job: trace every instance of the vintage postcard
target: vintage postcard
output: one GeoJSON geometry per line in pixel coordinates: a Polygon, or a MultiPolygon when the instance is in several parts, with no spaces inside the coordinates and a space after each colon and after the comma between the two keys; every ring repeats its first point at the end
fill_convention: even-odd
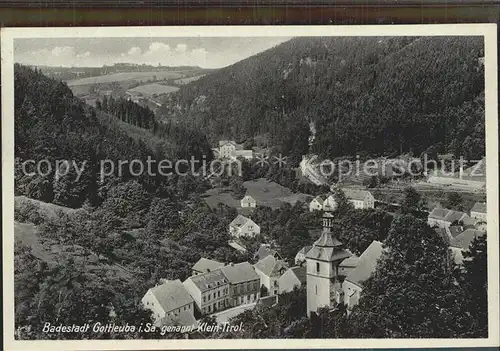
{"type": "Polygon", "coordinates": [[[468,25],[232,27],[1,28],[4,332],[7,350],[302,348],[478,346],[498,346],[499,310],[497,28],[491,24],[468,25]]]}

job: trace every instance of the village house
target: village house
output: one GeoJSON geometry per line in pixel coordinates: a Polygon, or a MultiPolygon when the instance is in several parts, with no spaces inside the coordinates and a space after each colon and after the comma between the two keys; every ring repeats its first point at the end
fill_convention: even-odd
{"type": "Polygon", "coordinates": [[[271,255],[269,255],[257,262],[254,266],[257,273],[260,277],[260,284],[266,288],[269,295],[275,295],[279,293],[279,289],[278,280],[281,275],[283,275],[288,268],[288,266],[285,262],[278,259],[271,255]]]}
{"type": "Polygon", "coordinates": [[[487,216],[486,203],[484,202],[476,202],[472,208],[470,212],[470,216],[476,219],[486,222],[487,220],[487,216]]]}
{"type": "Polygon", "coordinates": [[[365,190],[361,190],[344,188],[343,191],[348,201],[352,203],[355,208],[358,209],[374,208],[375,200],[371,192],[365,190]]]}
{"type": "Polygon", "coordinates": [[[313,247],[309,245],[302,248],[302,249],[298,251],[295,257],[294,261],[296,265],[301,266],[306,263],[306,255],[308,251],[313,247]]]}
{"type": "Polygon", "coordinates": [[[254,155],[253,154],[253,150],[247,150],[243,149],[243,146],[233,141],[229,140],[220,140],[219,143],[219,147],[212,150],[215,156],[219,158],[225,158],[235,160],[239,157],[242,157],[246,159],[252,159],[254,155]]]}
{"type": "Polygon", "coordinates": [[[259,248],[255,253],[253,257],[254,261],[258,261],[270,255],[274,256],[276,259],[281,260],[282,258],[280,254],[275,250],[270,248],[272,247],[268,244],[261,244],[259,248]]]}
{"type": "Polygon", "coordinates": [[[260,234],[260,227],[254,222],[249,218],[242,215],[238,215],[229,225],[229,231],[232,236],[238,238],[244,236],[254,237],[256,235],[260,234]]]}
{"type": "Polygon", "coordinates": [[[467,218],[470,218],[466,213],[459,211],[452,210],[444,208],[438,208],[436,207],[429,213],[428,218],[428,225],[432,227],[436,226],[438,227],[445,228],[449,227],[452,223],[457,222],[457,223],[463,220],[467,220],[467,218]]]}
{"type": "Polygon", "coordinates": [[[208,259],[201,257],[195,264],[192,268],[192,274],[193,276],[213,271],[224,266],[224,263],[219,262],[214,260],[208,259]]]}
{"type": "Polygon", "coordinates": [[[486,232],[474,229],[466,229],[466,230],[454,237],[450,244],[450,248],[454,256],[455,264],[462,264],[464,260],[463,252],[469,251],[470,245],[475,238],[485,235],[486,232]]]}
{"type": "Polygon", "coordinates": [[[299,267],[295,266],[287,270],[278,280],[279,294],[280,294],[292,291],[295,287],[300,288],[301,286],[306,284],[306,267],[299,267]]]}
{"type": "Polygon", "coordinates": [[[323,208],[323,204],[326,198],[326,196],[324,195],[318,195],[310,202],[309,207],[310,212],[317,211],[321,211],[323,208]]]}
{"type": "Polygon", "coordinates": [[[237,306],[256,302],[259,298],[260,294],[260,277],[256,272],[254,267],[249,262],[243,262],[236,264],[230,264],[221,268],[229,283],[229,306],[237,306]]]}
{"type": "Polygon", "coordinates": [[[219,268],[218,270],[190,277],[185,280],[183,284],[186,289],[193,299],[198,309],[202,315],[209,314],[225,309],[229,304],[229,283],[226,276],[219,268]]]}
{"type": "Polygon", "coordinates": [[[256,206],[256,201],[252,196],[248,195],[247,195],[243,197],[240,202],[242,208],[255,208],[256,206]]]}
{"type": "Polygon", "coordinates": [[[219,140],[219,145],[218,154],[220,158],[231,158],[236,149],[236,143],[233,141],[225,140],[221,140],[220,142],[219,140]]]}
{"type": "Polygon", "coordinates": [[[329,195],[325,200],[323,203],[322,210],[328,212],[334,211],[338,206],[338,204],[333,195],[329,195]]]}
{"type": "Polygon", "coordinates": [[[348,310],[351,310],[358,302],[364,286],[364,283],[376,269],[377,262],[383,253],[382,243],[378,241],[373,241],[365,251],[360,256],[356,267],[345,279],[342,286],[344,293],[344,302],[347,306],[348,310]]]}
{"type": "Polygon", "coordinates": [[[167,317],[175,318],[179,317],[186,320],[185,314],[193,315],[194,311],[194,300],[185,288],[181,281],[177,279],[178,280],[169,280],[165,281],[161,284],[149,289],[144,296],[141,301],[145,309],[152,311],[153,317],[157,325],[162,324],[162,320],[167,317]]]}

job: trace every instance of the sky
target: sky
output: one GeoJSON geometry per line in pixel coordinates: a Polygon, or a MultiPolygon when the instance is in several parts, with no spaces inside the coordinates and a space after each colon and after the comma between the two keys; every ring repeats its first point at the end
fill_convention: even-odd
{"type": "Polygon", "coordinates": [[[287,37],[204,38],[190,37],[188,38],[58,38],[16,39],[14,45],[14,61],[27,65],[50,66],[79,67],[97,67],[119,63],[129,63],[171,66],[199,66],[203,68],[219,68],[227,66],[275,46],[291,38],[287,37]]]}

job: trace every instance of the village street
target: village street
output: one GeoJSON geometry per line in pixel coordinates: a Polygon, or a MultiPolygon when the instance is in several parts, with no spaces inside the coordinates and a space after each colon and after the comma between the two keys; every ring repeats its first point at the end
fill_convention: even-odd
{"type": "Polygon", "coordinates": [[[213,318],[214,316],[219,324],[224,323],[230,321],[228,320],[247,310],[252,309],[255,307],[256,303],[255,302],[253,303],[237,306],[233,308],[222,311],[212,314],[213,318]]]}

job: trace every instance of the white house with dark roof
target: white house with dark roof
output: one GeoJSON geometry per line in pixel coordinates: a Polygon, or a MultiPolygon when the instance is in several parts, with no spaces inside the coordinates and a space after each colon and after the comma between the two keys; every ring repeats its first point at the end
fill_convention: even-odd
{"type": "Polygon", "coordinates": [[[194,314],[194,300],[184,286],[181,281],[177,279],[168,281],[149,289],[141,300],[144,308],[151,310],[156,324],[160,324],[162,319],[166,317],[176,318],[183,314],[194,314]]]}
{"type": "Polygon", "coordinates": [[[344,293],[344,302],[347,306],[348,310],[352,309],[358,302],[364,286],[364,281],[366,281],[376,269],[377,263],[383,252],[382,242],[377,241],[373,241],[369,246],[362,254],[359,258],[356,268],[346,277],[342,285],[344,293]]]}
{"type": "Polygon", "coordinates": [[[229,283],[227,278],[220,269],[217,270],[187,278],[182,284],[192,297],[197,307],[202,314],[209,314],[227,308],[229,305],[229,283]]]}
{"type": "Polygon", "coordinates": [[[256,206],[256,201],[252,196],[248,195],[246,195],[241,199],[240,204],[242,208],[255,208],[256,206]]]}
{"type": "Polygon", "coordinates": [[[276,259],[273,255],[269,255],[259,261],[254,265],[256,273],[260,276],[260,285],[265,286],[267,290],[269,295],[275,295],[279,293],[279,289],[278,282],[279,277],[285,273],[289,266],[283,261],[276,259]]]}
{"type": "Polygon", "coordinates": [[[373,196],[370,191],[365,190],[361,190],[355,189],[345,188],[341,190],[343,191],[348,201],[352,203],[355,208],[358,209],[374,208],[375,200],[373,196]]]}
{"type": "Polygon", "coordinates": [[[219,262],[214,260],[208,259],[201,257],[195,264],[192,268],[192,275],[196,275],[206,273],[211,271],[215,271],[216,269],[224,267],[224,263],[219,262]]]}
{"type": "Polygon", "coordinates": [[[260,234],[260,227],[254,222],[249,218],[242,215],[238,215],[229,225],[229,231],[232,237],[238,237],[247,236],[251,237],[260,234]]]}
{"type": "Polygon", "coordinates": [[[317,195],[309,204],[309,208],[310,212],[317,211],[321,211],[323,208],[323,204],[326,198],[326,196],[324,195],[317,195]]]}
{"type": "Polygon", "coordinates": [[[255,302],[259,299],[260,293],[260,277],[256,272],[254,267],[249,262],[243,262],[241,263],[225,265],[221,270],[226,277],[229,284],[229,306],[237,306],[255,302]]]}
{"type": "Polygon", "coordinates": [[[466,220],[470,217],[466,213],[459,211],[452,210],[444,208],[435,208],[429,213],[428,220],[428,225],[432,227],[436,226],[438,227],[445,228],[449,227],[452,223],[466,220]]]}
{"type": "Polygon", "coordinates": [[[486,222],[487,220],[487,214],[486,203],[484,202],[476,202],[472,208],[470,212],[470,216],[473,218],[486,222]]]}
{"type": "Polygon", "coordinates": [[[300,287],[306,284],[307,279],[306,278],[306,267],[295,266],[287,270],[278,280],[279,292],[280,294],[292,291],[296,287],[300,287]]]}

